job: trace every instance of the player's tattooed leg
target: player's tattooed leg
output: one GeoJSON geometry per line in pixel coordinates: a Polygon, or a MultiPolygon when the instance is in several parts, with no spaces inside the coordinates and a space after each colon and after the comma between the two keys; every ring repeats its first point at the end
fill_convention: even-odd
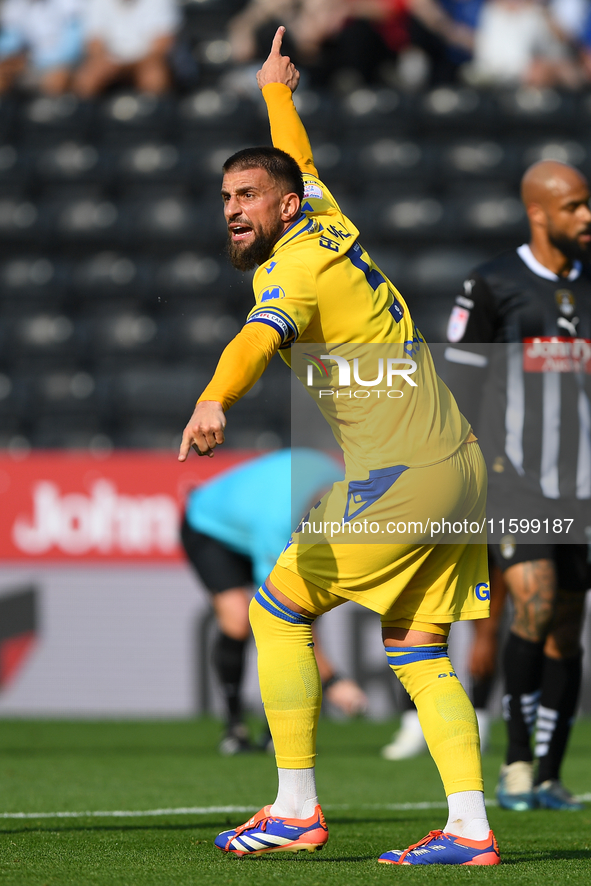
{"type": "Polygon", "coordinates": [[[542,642],[546,637],[553,615],[557,590],[556,568],[550,559],[541,559],[513,565],[504,573],[514,606],[514,616],[511,629],[514,634],[533,643],[542,642]]]}

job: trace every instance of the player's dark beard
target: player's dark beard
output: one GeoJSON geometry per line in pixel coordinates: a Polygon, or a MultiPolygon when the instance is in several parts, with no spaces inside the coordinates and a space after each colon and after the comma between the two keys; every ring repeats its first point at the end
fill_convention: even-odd
{"type": "Polygon", "coordinates": [[[253,241],[246,247],[232,241],[231,234],[229,231],[226,250],[231,263],[237,269],[241,271],[248,271],[264,263],[270,256],[272,248],[276,241],[281,230],[281,226],[279,224],[276,230],[264,231],[255,234],[253,241]]]}
{"type": "MultiPolygon", "coordinates": [[[[570,262],[579,261],[585,262],[590,260],[591,256],[591,244],[582,244],[576,239],[570,238],[563,234],[549,232],[548,236],[550,243],[562,253],[570,262]]],[[[586,230],[581,233],[591,233],[591,230],[586,230]]]]}

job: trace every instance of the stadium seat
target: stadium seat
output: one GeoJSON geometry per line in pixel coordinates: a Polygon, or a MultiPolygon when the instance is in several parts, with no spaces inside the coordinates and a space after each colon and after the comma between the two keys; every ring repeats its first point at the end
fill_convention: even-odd
{"type": "Polygon", "coordinates": [[[90,194],[72,197],[68,195],[65,200],[54,199],[43,206],[50,218],[47,234],[54,243],[89,244],[105,244],[120,243],[125,238],[126,228],[125,218],[120,208],[112,201],[103,197],[90,194]]]}
{"type": "Polygon", "coordinates": [[[335,118],[334,125],[337,131],[347,132],[353,129],[362,129],[366,132],[371,131],[387,132],[394,136],[405,131],[408,122],[406,112],[407,108],[398,93],[390,89],[374,89],[365,87],[356,89],[342,99],[339,108],[339,118],[335,118]]]}
{"type": "Polygon", "coordinates": [[[46,415],[35,419],[31,424],[30,439],[34,448],[45,449],[89,450],[97,453],[110,451],[112,447],[111,438],[98,416],[80,413],[69,415],[46,415]]]}
{"type": "Polygon", "coordinates": [[[166,351],[166,338],[156,320],[148,314],[131,311],[109,311],[98,315],[87,315],[84,325],[88,336],[91,353],[95,358],[114,356],[130,357],[135,360],[150,357],[158,360],[166,351]]]}
{"type": "Polygon", "coordinates": [[[130,187],[138,189],[156,183],[189,185],[194,174],[187,151],[182,151],[175,143],[152,140],[142,140],[131,144],[120,146],[119,150],[112,150],[115,181],[120,194],[130,187]]]}
{"type": "Polygon", "coordinates": [[[9,94],[0,97],[0,136],[2,144],[9,142],[15,135],[16,122],[18,109],[18,103],[13,96],[9,94]]]}
{"type": "Polygon", "coordinates": [[[29,369],[33,363],[39,368],[58,362],[70,362],[80,357],[84,352],[84,332],[82,326],[64,313],[45,312],[41,313],[28,313],[23,316],[14,316],[6,318],[4,322],[7,333],[4,345],[5,354],[13,366],[29,369]]]}
{"type": "Polygon", "coordinates": [[[61,308],[66,296],[66,277],[63,265],[52,256],[46,255],[23,255],[3,261],[0,265],[0,309],[5,308],[14,313],[19,311],[26,312],[45,309],[54,310],[61,308]]]}
{"type": "Polygon", "coordinates": [[[350,159],[346,147],[343,143],[339,143],[337,139],[327,139],[318,137],[313,139],[312,144],[315,164],[320,171],[321,175],[327,177],[334,184],[335,177],[339,178],[350,173],[350,159]]]}
{"type": "Polygon", "coordinates": [[[3,142],[0,146],[0,195],[9,196],[19,194],[24,196],[31,191],[31,187],[28,158],[25,150],[17,143],[3,142]]]}
{"type": "Polygon", "coordinates": [[[446,329],[455,296],[462,292],[462,283],[470,271],[477,265],[489,257],[489,253],[472,248],[458,249],[451,246],[447,248],[434,248],[418,252],[408,261],[408,288],[402,292],[412,313],[413,319],[425,339],[430,343],[446,341],[446,329]]]}
{"type": "Polygon", "coordinates": [[[109,179],[109,171],[106,165],[106,155],[91,144],[82,142],[73,138],[68,138],[46,147],[30,152],[30,160],[31,170],[39,186],[51,185],[55,187],[61,185],[71,185],[81,183],[98,183],[106,187],[109,179]]]}
{"type": "Polygon", "coordinates": [[[207,382],[208,376],[202,372],[189,370],[185,367],[164,367],[154,368],[145,366],[115,374],[111,380],[111,402],[115,417],[114,432],[116,445],[134,448],[165,448],[178,447],[182,432],[193,410],[197,398],[207,382]]]}
{"type": "Polygon", "coordinates": [[[202,213],[195,201],[170,193],[144,200],[129,201],[124,208],[129,218],[128,232],[130,241],[134,246],[157,248],[161,246],[176,248],[191,247],[197,242],[212,243],[212,224],[202,213]]]}
{"type": "Polygon", "coordinates": [[[103,380],[85,371],[73,368],[68,369],[53,369],[42,375],[29,378],[30,400],[35,416],[92,416],[104,422],[109,416],[107,387],[103,380]]]}
{"type": "Polygon", "coordinates": [[[497,139],[489,138],[478,139],[468,138],[460,140],[448,141],[433,145],[433,152],[438,160],[437,174],[440,181],[447,182],[452,179],[464,182],[468,186],[475,180],[514,181],[517,174],[517,160],[515,152],[510,145],[497,139]]]}
{"type": "Polygon", "coordinates": [[[431,195],[416,193],[379,200],[371,200],[364,204],[363,209],[359,216],[359,227],[365,240],[372,239],[382,241],[417,240],[434,236],[438,239],[446,239],[453,235],[453,214],[445,203],[431,195]]]}
{"type": "Polygon", "coordinates": [[[206,89],[201,89],[179,101],[177,124],[180,133],[197,135],[204,133],[219,132],[225,135],[230,131],[237,132],[248,142],[255,127],[257,119],[255,107],[250,101],[234,93],[211,87],[206,89]]]}
{"type": "Polygon", "coordinates": [[[3,432],[10,430],[11,434],[17,432],[22,423],[26,420],[31,402],[29,379],[21,374],[4,371],[0,371],[0,420],[3,432]]]}
{"type": "Polygon", "coordinates": [[[207,310],[199,312],[194,310],[180,313],[166,322],[166,333],[169,346],[170,358],[176,357],[205,361],[213,368],[223,348],[239,330],[240,326],[235,317],[228,313],[225,313],[213,302],[207,310]]]}
{"type": "Polygon", "coordinates": [[[170,97],[159,98],[153,95],[130,92],[125,92],[109,96],[102,100],[96,114],[97,131],[107,137],[115,135],[122,137],[130,136],[135,139],[138,133],[154,138],[165,139],[169,136],[173,125],[174,103],[170,97]]]}
{"type": "Polygon", "coordinates": [[[118,303],[125,299],[126,303],[131,300],[137,303],[148,298],[151,286],[150,281],[153,271],[150,263],[140,257],[115,251],[102,251],[94,253],[71,266],[68,281],[73,300],[79,305],[89,305],[108,300],[118,303]]]}
{"type": "Polygon", "coordinates": [[[0,196],[0,240],[4,239],[12,244],[18,243],[38,245],[43,239],[46,232],[46,218],[35,203],[28,199],[12,195],[0,196]]]}
{"type": "Polygon", "coordinates": [[[588,136],[589,126],[589,122],[591,118],[591,104],[589,92],[585,89],[577,95],[572,97],[575,107],[572,124],[572,133],[574,137],[578,137],[585,140],[588,136]]]}
{"type": "Polygon", "coordinates": [[[114,446],[118,449],[151,449],[176,453],[180,445],[183,430],[190,414],[181,422],[155,417],[149,420],[128,421],[116,427],[112,433],[112,439],[114,446]]]}
{"type": "Polygon", "coordinates": [[[385,180],[399,180],[407,182],[414,179],[419,179],[424,183],[429,174],[431,154],[428,147],[412,139],[381,136],[363,144],[359,144],[349,149],[352,155],[350,175],[361,176],[368,181],[377,180],[381,183],[385,180]]]}
{"type": "Polygon", "coordinates": [[[152,366],[144,362],[135,369],[126,371],[112,377],[110,382],[113,402],[120,420],[130,417],[154,417],[160,415],[164,418],[172,416],[185,416],[185,423],[193,409],[197,397],[209,379],[207,373],[195,371],[182,366],[152,366]]]}
{"type": "Polygon", "coordinates": [[[252,273],[242,273],[232,268],[227,258],[220,249],[211,249],[208,253],[188,251],[163,259],[155,273],[153,302],[158,304],[162,312],[178,316],[180,307],[188,313],[201,312],[205,306],[208,312],[215,311],[224,313],[228,308],[242,320],[253,305],[252,273]]]}
{"type": "Polygon", "coordinates": [[[492,123],[490,108],[485,95],[469,87],[460,87],[449,85],[441,85],[429,91],[419,98],[412,101],[415,123],[422,133],[431,135],[435,131],[452,130],[456,135],[460,126],[464,133],[470,128],[482,132],[488,130],[492,123]]]}
{"type": "Polygon", "coordinates": [[[415,288],[419,291],[436,296],[450,292],[460,291],[461,285],[467,274],[477,265],[484,261],[487,257],[486,253],[473,249],[437,248],[419,252],[412,257],[408,264],[408,274],[413,278],[415,288]]]}
{"type": "Polygon", "coordinates": [[[93,105],[89,102],[83,102],[70,94],[54,97],[46,96],[37,96],[22,103],[19,108],[19,114],[16,125],[29,145],[38,144],[42,146],[47,143],[48,138],[54,139],[72,137],[83,140],[91,128],[93,112],[93,105]]]}
{"type": "MultiPolygon", "coordinates": [[[[290,372],[280,360],[273,360],[264,374],[242,400],[232,406],[231,419],[227,439],[234,446],[258,449],[271,449],[291,445],[292,407],[291,383],[300,384],[290,377],[290,372]]],[[[305,445],[314,445],[308,434],[305,445]]]]}
{"type": "MultiPolygon", "coordinates": [[[[236,418],[238,422],[246,423],[250,420],[258,429],[274,429],[282,436],[289,432],[292,416],[292,408],[291,389],[293,385],[300,386],[299,381],[292,377],[290,372],[282,361],[277,359],[272,361],[265,373],[256,383],[240,402],[232,406],[232,419],[236,418]]],[[[314,442],[309,440],[309,444],[314,442]]]]}
{"type": "Polygon", "coordinates": [[[222,275],[219,286],[215,290],[216,298],[232,306],[232,311],[242,324],[254,304],[254,299],[252,283],[253,272],[240,272],[231,266],[226,256],[219,251],[218,255],[222,271],[222,275]]]}
{"type": "Polygon", "coordinates": [[[229,431],[227,440],[231,443],[232,448],[238,448],[248,450],[257,450],[262,452],[290,446],[291,442],[289,428],[281,426],[276,423],[271,425],[267,422],[258,424],[247,416],[243,417],[234,415],[232,425],[229,431]]]}
{"type": "Polygon", "coordinates": [[[215,298],[215,305],[223,305],[226,300],[226,293],[220,284],[222,273],[221,260],[211,255],[187,251],[175,255],[161,262],[155,270],[153,282],[153,298],[163,312],[176,312],[180,306],[193,307],[201,301],[208,302],[215,298]]]}
{"type": "Polygon", "coordinates": [[[447,341],[446,331],[453,300],[458,291],[457,289],[447,293],[428,294],[416,292],[409,293],[408,302],[414,321],[422,336],[428,344],[447,341]]]}
{"type": "Polygon", "coordinates": [[[24,420],[21,421],[12,411],[6,415],[2,415],[0,410],[2,421],[0,428],[0,449],[13,456],[20,452],[25,457],[30,450],[31,446],[29,439],[29,428],[28,423],[24,420]]]}
{"type": "Polygon", "coordinates": [[[491,194],[472,198],[459,198],[455,205],[458,230],[461,236],[467,239],[481,239],[485,236],[491,238],[501,236],[506,237],[511,236],[515,238],[527,237],[527,227],[525,211],[523,205],[518,197],[508,194],[491,194]]]}
{"type": "Polygon", "coordinates": [[[534,128],[540,130],[549,130],[555,133],[568,133],[574,125],[576,106],[572,97],[549,88],[543,89],[525,86],[514,90],[499,91],[492,97],[497,109],[497,113],[501,115],[504,132],[518,131],[530,136],[534,128]]]}

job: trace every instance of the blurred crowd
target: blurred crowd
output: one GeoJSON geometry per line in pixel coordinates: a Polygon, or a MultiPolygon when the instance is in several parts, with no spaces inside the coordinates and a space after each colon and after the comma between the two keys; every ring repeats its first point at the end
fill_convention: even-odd
{"type": "MultiPolygon", "coordinates": [[[[265,58],[276,25],[286,24],[288,32],[285,49],[304,72],[310,85],[347,90],[363,84],[384,83],[410,89],[428,85],[459,82],[479,86],[553,86],[571,89],[584,88],[591,80],[591,0],[247,0],[225,24],[228,59],[238,77],[265,58]]],[[[92,98],[121,83],[146,93],[163,94],[182,85],[183,71],[197,80],[197,50],[183,37],[184,6],[173,0],[0,0],[0,93],[15,88],[36,89],[51,95],[72,92],[83,98],[92,98]]]]}
{"type": "Polygon", "coordinates": [[[0,16],[0,91],[5,92],[18,83],[25,83],[53,96],[70,90],[83,98],[93,98],[115,84],[125,83],[143,92],[162,94],[172,87],[170,59],[181,17],[175,0],[4,0],[0,16]]]}
{"type": "Polygon", "coordinates": [[[356,81],[395,83],[408,86],[460,82],[484,86],[556,86],[574,89],[582,88],[591,78],[591,3],[586,0],[460,0],[251,0],[243,11],[230,22],[229,33],[234,61],[241,62],[262,58],[275,24],[286,23],[288,27],[289,53],[312,78],[323,85],[337,74],[343,86],[354,85],[356,81]]]}

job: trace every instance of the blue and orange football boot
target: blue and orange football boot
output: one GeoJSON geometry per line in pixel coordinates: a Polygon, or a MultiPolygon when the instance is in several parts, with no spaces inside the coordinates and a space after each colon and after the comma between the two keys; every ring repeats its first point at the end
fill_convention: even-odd
{"type": "Polygon", "coordinates": [[[426,837],[405,850],[393,850],[380,855],[379,863],[386,863],[404,865],[448,864],[463,865],[495,865],[500,863],[499,847],[491,830],[487,839],[482,841],[474,841],[446,833],[440,830],[430,831],[426,837]]]}
{"type": "Polygon", "coordinates": [[[276,852],[297,852],[305,850],[312,852],[322,849],[328,840],[328,829],[320,806],[317,805],[312,816],[306,819],[293,819],[270,815],[271,805],[264,807],[243,825],[237,828],[220,833],[215,840],[215,844],[220,850],[239,856],[255,856],[276,852]]]}

